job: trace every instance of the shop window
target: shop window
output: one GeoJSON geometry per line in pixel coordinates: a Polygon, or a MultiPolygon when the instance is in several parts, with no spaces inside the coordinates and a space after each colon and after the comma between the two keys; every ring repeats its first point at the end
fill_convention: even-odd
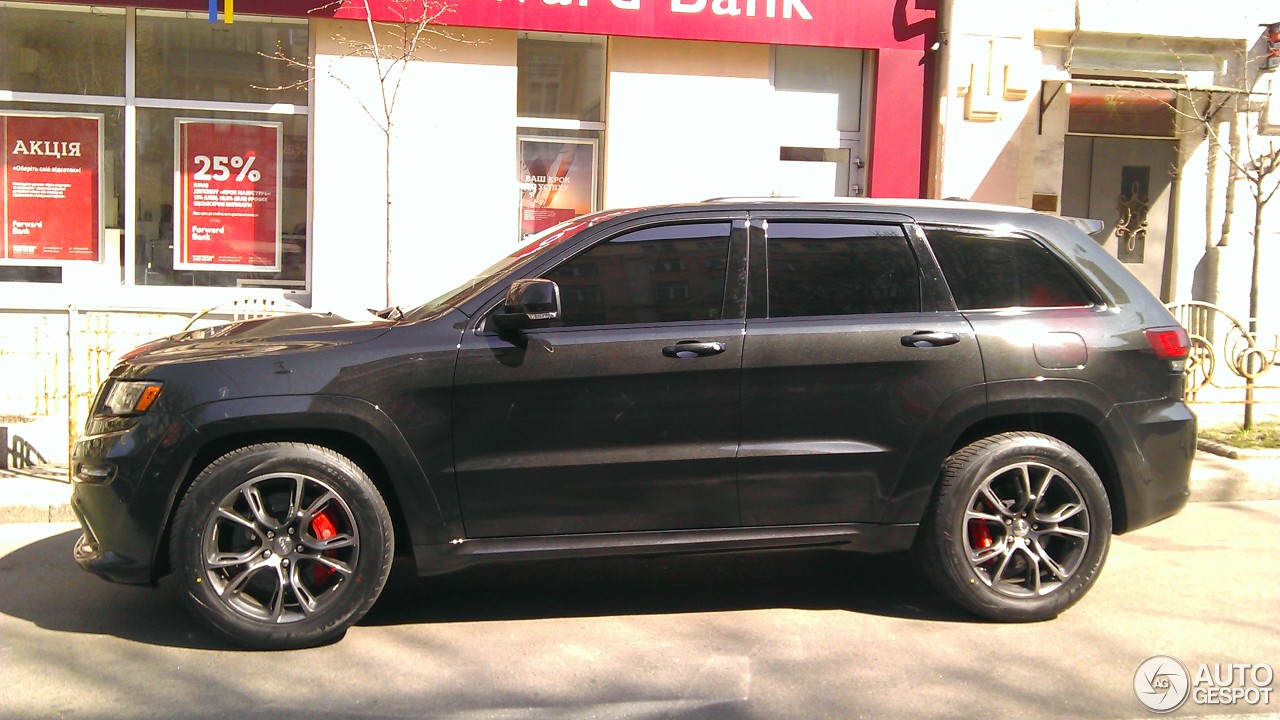
{"type": "Polygon", "coordinates": [[[898,227],[836,223],[771,223],[768,229],[768,292],[770,317],[789,317],[916,312],[920,311],[920,279],[916,261],[905,236],[898,227]],[[801,241],[786,244],[784,250],[773,243],[774,238],[801,241]]]}
{"type": "MultiPolygon", "coordinates": [[[[138,166],[135,178],[139,211],[136,220],[134,264],[136,283],[142,285],[233,286],[302,288],[305,284],[307,248],[306,221],[306,116],[276,116],[254,113],[234,113],[138,108],[138,166]],[[263,185],[264,175],[259,175],[261,191],[277,195],[279,221],[268,218],[264,226],[241,222],[236,227],[248,237],[226,242],[211,237],[206,243],[224,255],[219,258],[201,249],[200,220],[206,216],[195,198],[175,194],[174,178],[194,173],[212,178],[204,184],[218,186],[214,179],[225,174],[225,186],[233,189],[248,184],[231,182],[243,173],[246,180],[269,169],[279,182],[263,185]],[[224,152],[195,150],[177,153],[179,163],[189,155],[180,173],[174,173],[176,135],[179,119],[207,130],[215,147],[226,147],[224,152]],[[234,130],[247,122],[249,127],[280,128],[281,143],[247,150],[234,130]],[[218,271],[219,262],[238,267],[233,271],[218,271]],[[261,262],[269,271],[241,267],[261,262]],[[221,157],[226,159],[222,171],[212,165],[221,157]],[[174,241],[186,237],[188,247],[174,241]],[[183,236],[183,220],[190,225],[183,236]],[[200,157],[208,158],[202,162],[189,162],[200,157]]],[[[244,207],[246,211],[262,214],[261,203],[244,207]]],[[[229,217],[238,213],[215,207],[213,211],[229,217]]],[[[217,219],[230,225],[234,220],[217,219]]]]}
{"type": "Polygon", "coordinates": [[[200,22],[191,17],[140,11],[137,18],[137,94],[144,97],[214,101],[307,104],[307,92],[305,86],[308,49],[308,25],[294,22],[277,23],[239,17],[232,24],[200,22]],[[276,57],[277,52],[295,62],[287,62],[276,57]]]}
{"type": "Polygon", "coordinates": [[[603,104],[605,81],[605,43],[601,37],[520,33],[517,44],[517,140],[518,144],[517,183],[522,193],[517,236],[522,239],[558,223],[599,209],[601,160],[599,151],[603,138],[603,104]]]}
{"type": "Polygon", "coordinates": [[[518,79],[517,98],[518,113],[521,117],[542,118],[557,118],[593,122],[602,121],[602,103],[604,91],[604,46],[602,38],[588,38],[569,41],[526,35],[518,39],[517,52],[518,79]]]}
{"type": "Polygon", "coordinates": [[[0,47],[0,91],[22,92],[27,96],[0,102],[0,130],[37,143],[38,153],[5,144],[7,153],[43,155],[42,163],[6,157],[7,166],[28,168],[4,175],[6,197],[19,198],[23,225],[20,242],[7,242],[0,264],[0,282],[57,283],[106,288],[111,285],[261,287],[305,292],[307,271],[307,94],[303,85],[308,46],[306,21],[247,17],[233,24],[208,24],[204,14],[0,3],[0,24],[5,27],[5,44],[0,47]],[[50,160],[50,153],[68,151],[73,143],[84,153],[72,163],[68,155],[50,160]],[[133,54],[136,75],[126,83],[125,58],[133,54]],[[74,95],[101,95],[94,105],[75,102],[74,95]],[[136,148],[136,167],[125,166],[126,147],[136,148]],[[292,64],[270,57],[278,53],[301,63],[292,64]],[[91,153],[85,134],[98,135],[91,153]]]}
{"type": "Polygon", "coordinates": [[[18,92],[110,96],[123,94],[125,83],[125,42],[126,12],[121,9],[94,7],[55,6],[0,3],[0,25],[4,34],[0,47],[0,89],[18,92]]]}
{"type": "Polygon", "coordinates": [[[123,108],[118,106],[47,103],[0,102],[0,136],[4,136],[2,159],[7,168],[0,191],[10,201],[0,214],[0,235],[5,242],[0,254],[0,282],[60,283],[72,277],[77,282],[104,282],[118,284],[122,278],[118,261],[122,251],[124,194],[123,108]],[[87,128],[97,148],[92,150],[77,127],[87,128]],[[28,229],[16,227],[16,221],[39,223],[40,227],[28,229]],[[41,145],[37,152],[54,154],[35,155],[32,139],[41,145]],[[68,143],[81,141],[73,156],[68,143]],[[56,166],[56,174],[45,170],[46,166],[56,166]],[[19,141],[25,139],[24,148],[19,152],[19,141]],[[74,269],[64,271],[63,263],[74,269]],[[45,148],[44,141],[55,143],[45,148]]]}

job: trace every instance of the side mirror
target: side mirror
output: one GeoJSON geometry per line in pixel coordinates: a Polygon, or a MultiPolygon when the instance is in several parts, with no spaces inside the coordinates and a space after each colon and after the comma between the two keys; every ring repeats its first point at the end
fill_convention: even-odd
{"type": "Polygon", "coordinates": [[[491,317],[500,330],[513,330],[545,326],[559,319],[561,315],[561,305],[558,285],[554,281],[539,278],[514,281],[508,288],[501,311],[491,317]]]}

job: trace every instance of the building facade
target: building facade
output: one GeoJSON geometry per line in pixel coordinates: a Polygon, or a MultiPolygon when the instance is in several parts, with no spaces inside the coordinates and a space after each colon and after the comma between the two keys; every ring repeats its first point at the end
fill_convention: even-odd
{"type": "MultiPolygon", "coordinates": [[[[334,310],[356,317],[370,308],[423,303],[547,226],[591,210],[731,196],[782,195],[968,198],[1104,220],[1103,242],[1165,301],[1207,300],[1247,317],[1253,231],[1251,195],[1224,152],[1268,148],[1280,114],[1258,112],[1280,89],[1266,59],[1273,0],[1223,0],[1209,16],[1187,0],[1160,6],[1115,0],[457,0],[447,5],[386,0],[243,0],[206,6],[189,0],[107,0],[98,4],[0,0],[0,138],[4,151],[0,295],[0,415],[47,458],[60,459],[115,355],[150,338],[179,331],[201,310],[217,308],[199,322],[228,317],[245,304],[277,310],[334,310]],[[1213,102],[1223,106],[1208,124],[1193,117],[1213,102]]],[[[1280,271],[1280,202],[1275,202],[1263,224],[1263,277],[1280,271]]],[[[1263,286],[1260,320],[1280,316],[1280,292],[1263,286]]]]}
{"type": "Polygon", "coordinates": [[[50,429],[19,425],[45,457],[61,457],[113,356],[148,338],[177,332],[197,311],[252,299],[260,305],[362,314],[369,308],[422,303],[515,247],[522,238],[577,214],[600,209],[739,195],[923,197],[927,173],[936,15],[928,2],[892,0],[463,0],[445,5],[353,0],[341,5],[243,0],[210,7],[174,0],[89,3],[0,1],[0,138],[5,149],[3,254],[0,258],[0,364],[7,377],[0,412],[15,421],[44,417],[50,429]]]}
{"type": "MultiPolygon", "coordinates": [[[[1105,222],[1099,240],[1166,302],[1204,301],[1219,304],[1243,320],[1249,317],[1249,291],[1254,242],[1254,201],[1241,167],[1280,146],[1280,113],[1267,112],[1280,101],[1276,64],[1280,9],[1266,0],[1224,0],[1208,12],[1201,3],[1171,2],[1155,6],[1123,0],[1028,1],[949,0],[939,10],[943,27],[938,95],[930,194],[1022,206],[1105,222]]],[[[1280,268],[1280,204],[1268,205],[1262,224],[1259,322],[1273,338],[1280,297],[1272,282],[1280,268]]],[[[1280,183],[1279,173],[1272,175],[1264,189],[1280,183]]]]}

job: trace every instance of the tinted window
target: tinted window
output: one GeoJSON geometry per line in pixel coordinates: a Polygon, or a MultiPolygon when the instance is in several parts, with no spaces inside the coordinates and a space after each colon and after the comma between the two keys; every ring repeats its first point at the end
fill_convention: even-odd
{"type": "Polygon", "coordinates": [[[639,230],[619,235],[580,254],[545,275],[560,284],[564,326],[643,323],[666,321],[715,320],[721,318],[726,278],[726,261],[729,245],[730,224],[726,222],[663,226],[639,230]]]}
{"type": "Polygon", "coordinates": [[[986,235],[955,230],[929,229],[926,233],[959,309],[1084,306],[1092,304],[1092,299],[1082,284],[1060,259],[1034,240],[1025,237],[986,235]]]}
{"type": "Polygon", "coordinates": [[[771,223],[768,227],[768,293],[770,317],[916,312],[920,311],[920,280],[916,261],[902,230],[895,226],[830,223],[771,223]]]}

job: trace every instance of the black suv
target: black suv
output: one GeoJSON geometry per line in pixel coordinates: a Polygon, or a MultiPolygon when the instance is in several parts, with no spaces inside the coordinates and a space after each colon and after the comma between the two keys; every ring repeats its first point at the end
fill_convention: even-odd
{"type": "Polygon", "coordinates": [[[965,203],[723,200],[589,215],[548,230],[461,287],[418,307],[360,323],[320,314],[245,321],[179,334],[129,352],[104,384],[73,455],[74,507],[84,528],[74,556],[85,569],[121,583],[152,583],[171,570],[197,616],[236,642],[265,649],[332,642],[372,606],[397,554],[411,557],[425,576],[494,560],[815,547],[877,552],[914,550],[931,581],[962,606],[985,618],[1029,622],[1053,617],[1083,597],[1103,566],[1111,536],[1172,516],[1186,503],[1196,420],[1182,400],[1187,334],[1152,294],[1084,232],[1058,217],[965,203]]]}

